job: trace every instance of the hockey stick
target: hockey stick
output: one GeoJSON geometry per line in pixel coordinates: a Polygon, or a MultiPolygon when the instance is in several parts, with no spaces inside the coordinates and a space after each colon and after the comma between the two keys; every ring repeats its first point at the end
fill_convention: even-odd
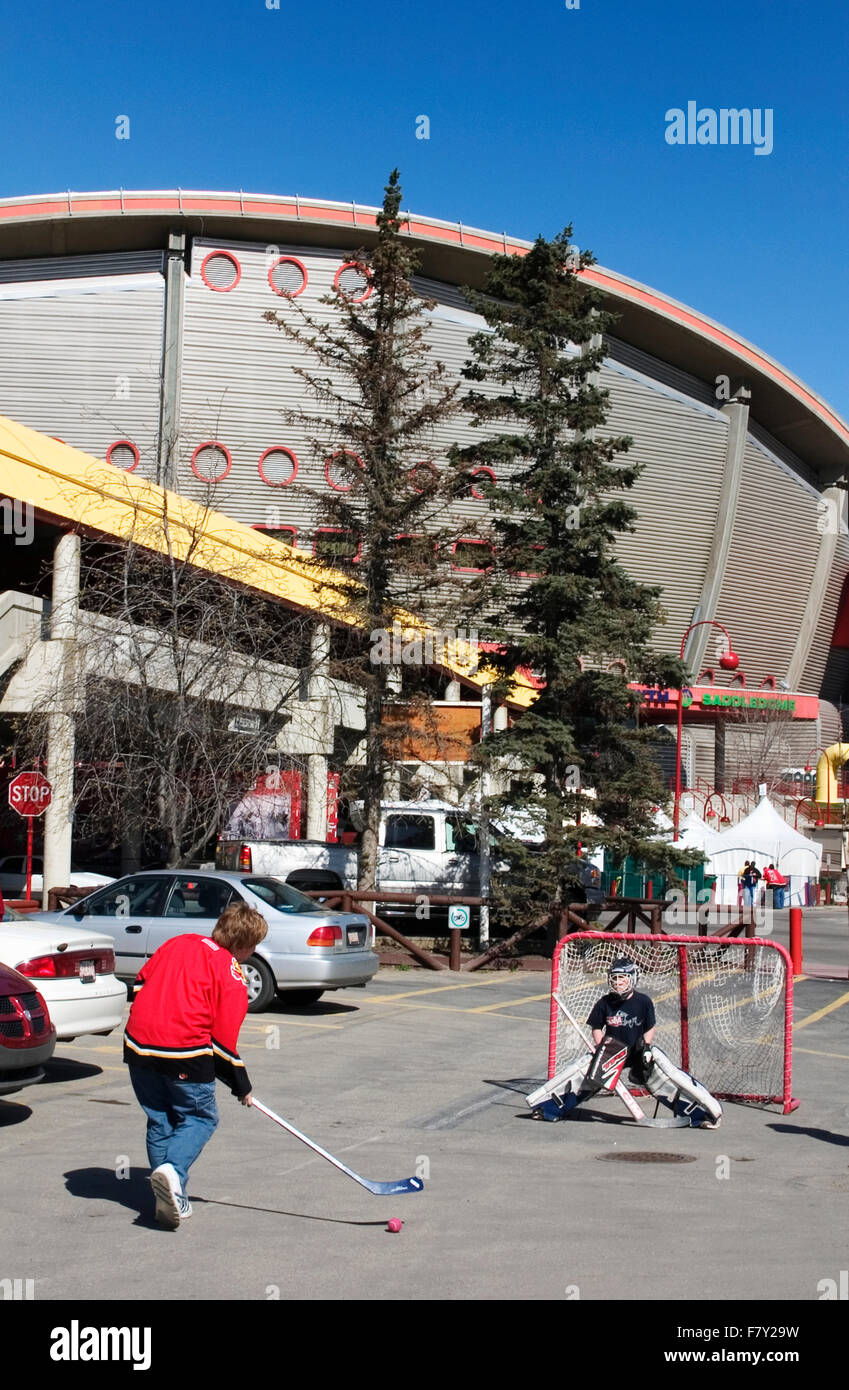
{"type": "MultiPolygon", "coordinates": [[[[632,1117],[639,1123],[645,1123],[647,1118],[642,1110],[620,1079],[616,1084],[614,1092],[622,1100],[632,1117]]],[[[556,1003],[570,1024],[589,1049],[594,1047],[592,1040],[558,997],[556,1003]]]]}
{"type": "Polygon", "coordinates": [[[258,1109],[267,1116],[340,1170],[375,1195],[401,1195],[406,1193],[422,1191],[423,1187],[423,1180],[415,1176],[402,1180],[386,1182],[378,1182],[367,1179],[358,1174],[271,1110],[255,1098],[251,1102],[252,1108],[258,1109]]]}

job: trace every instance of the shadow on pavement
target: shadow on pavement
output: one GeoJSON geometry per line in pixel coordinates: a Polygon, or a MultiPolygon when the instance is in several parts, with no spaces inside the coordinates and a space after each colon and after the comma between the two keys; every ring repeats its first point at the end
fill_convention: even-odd
{"type": "Polygon", "coordinates": [[[105,1200],[114,1202],[136,1213],[135,1225],[152,1229],[161,1229],[154,1220],[154,1203],[149,1180],[149,1168],[131,1168],[126,1177],[119,1178],[114,1169],[88,1167],[69,1171],[64,1174],[67,1190],[71,1195],[84,1199],[105,1200]]]}
{"type": "Polygon", "coordinates": [[[53,1084],[89,1078],[102,1075],[102,1068],[96,1065],[77,1061],[69,1058],[58,1058],[54,1055],[45,1065],[46,1075],[39,1084],[43,1086],[53,1084]]]}
{"type": "Polygon", "coordinates": [[[23,1122],[32,1115],[32,1108],[16,1102],[8,1102],[4,1099],[0,1099],[0,1128],[23,1122]]]}
{"type": "Polygon", "coordinates": [[[839,1146],[849,1147],[849,1135],[835,1133],[831,1131],[816,1128],[797,1126],[790,1124],[774,1123],[766,1127],[782,1134],[803,1135],[817,1139],[821,1141],[839,1146]]]}
{"type": "Polygon", "coordinates": [[[269,1007],[267,1013],[282,1013],[319,1019],[325,1016],[332,1016],[357,1012],[359,1006],[330,1000],[323,999],[312,1003],[306,1003],[286,1000],[285,992],[276,998],[269,1007]]]}
{"type": "Polygon", "coordinates": [[[304,1220],[363,1227],[383,1227],[387,1224],[385,1219],[371,1220],[348,1220],[340,1218],[332,1218],[309,1213],[300,1213],[233,1202],[191,1196],[194,1205],[199,1206],[212,1205],[239,1210],[259,1212],[304,1220]]]}

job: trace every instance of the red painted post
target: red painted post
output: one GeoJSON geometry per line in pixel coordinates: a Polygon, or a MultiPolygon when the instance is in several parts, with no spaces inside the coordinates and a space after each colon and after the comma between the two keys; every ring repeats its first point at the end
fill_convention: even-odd
{"type": "Polygon", "coordinates": [[[652,878],[648,878],[646,885],[646,897],[649,901],[653,899],[653,882],[652,878]]]}
{"type": "Polygon", "coordinates": [[[802,972],[802,907],[791,907],[789,912],[790,926],[790,954],[794,976],[802,972]]]}
{"type": "Polygon", "coordinates": [[[33,830],[33,824],[34,818],[31,814],[27,819],[28,823],[26,865],[26,895],[27,901],[31,901],[32,895],[31,883],[32,879],[33,830]]]}

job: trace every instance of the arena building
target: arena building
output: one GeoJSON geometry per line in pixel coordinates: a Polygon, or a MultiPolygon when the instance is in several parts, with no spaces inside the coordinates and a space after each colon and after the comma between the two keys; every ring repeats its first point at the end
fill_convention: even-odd
{"type": "MultiPolygon", "coordinates": [[[[23,197],[0,201],[0,414],[197,500],[212,491],[216,509],[311,553],[321,554],[328,538],[314,525],[311,492],[338,486],[332,458],[314,458],[306,438],[284,421],[304,396],[295,349],[262,315],[296,297],[312,307],[335,286],[355,298],[370,293],[355,252],[375,242],[375,208],[293,197],[172,190],[23,197]]],[[[801,767],[842,735],[842,706],[849,701],[849,535],[842,481],[849,477],[849,427],[816,392],[739,335],[657,291],[598,266],[585,272],[619,318],[607,342],[601,382],[610,394],[609,432],[633,437],[632,457],[645,466],[631,498],[639,513],[638,528],[619,542],[621,557],[636,578],[662,587],[667,620],[655,635],[658,646],[676,653],[691,626],[683,652],[699,683],[685,698],[683,755],[687,782],[713,787],[741,769],[746,732],[718,718],[727,712],[784,712],[782,760],[801,767]],[[717,622],[728,631],[740,661],[734,674],[720,670],[717,622]]],[[[468,335],[483,322],[468,306],[460,287],[482,287],[492,252],[524,253],[527,241],[411,214],[407,231],[421,258],[417,287],[436,304],[429,314],[432,350],[457,377],[466,359],[468,335]]],[[[459,577],[478,564],[472,535],[487,506],[475,482],[457,506],[454,565],[459,577]]],[[[645,717],[675,725],[677,691],[645,692],[645,717]]],[[[452,442],[474,438],[463,426],[435,439],[435,463],[452,442]]]]}

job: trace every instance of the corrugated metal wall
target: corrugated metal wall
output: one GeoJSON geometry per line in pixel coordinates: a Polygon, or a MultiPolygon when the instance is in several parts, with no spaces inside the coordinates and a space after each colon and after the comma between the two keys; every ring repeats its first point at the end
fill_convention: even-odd
{"type": "MultiPolygon", "coordinates": [[[[116,440],[131,439],[140,453],[136,473],[155,477],[160,400],[164,297],[161,253],[143,252],[0,263],[0,412],[102,458],[116,440]]],[[[127,449],[116,450],[115,464],[129,465],[135,456],[127,449]]]]}
{"type": "Polygon", "coordinates": [[[627,457],[646,465],[629,497],[640,518],[637,532],[618,539],[618,551],[629,571],[643,582],[662,585],[667,621],[654,635],[659,647],[676,653],[701,594],[717,513],[726,453],[727,420],[720,412],[655,388],[623,367],[607,364],[601,374],[601,385],[610,392],[611,406],[605,434],[630,434],[635,441],[627,457]]]}
{"type": "Polygon", "coordinates": [[[802,688],[807,691],[822,691],[823,696],[830,699],[842,697],[849,689],[849,650],[842,654],[836,649],[833,653],[831,646],[843,586],[849,571],[849,537],[843,530],[837,538],[831,570],[802,682],[802,688]]]}
{"type": "Polygon", "coordinates": [[[768,673],[782,679],[787,672],[813,574],[820,537],[817,527],[817,493],[771,457],[751,438],[747,444],[733,536],[716,617],[728,628],[750,685],[757,685],[768,673]]]}
{"type": "MultiPolygon", "coordinates": [[[[199,239],[195,239],[186,294],[181,389],[179,486],[196,497],[207,491],[190,466],[193,453],[205,441],[218,440],[231,452],[226,477],[209,490],[214,504],[246,523],[297,528],[299,544],[311,544],[314,509],[309,490],[327,493],[324,465],[329,446],[314,453],[310,429],[288,415],[317,407],[296,368],[305,364],[299,349],[261,317],[270,308],[294,317],[297,305],[323,315],[319,302],[348,256],[340,250],[199,239]],[[292,302],[272,292],[267,275],[279,255],[302,261],[308,280],[304,293],[292,302]],[[259,474],[259,459],[272,445],[290,449],[298,458],[297,479],[289,486],[269,486],[259,474]],[[221,292],[237,275],[232,260],[213,256],[201,275],[204,260],[224,250],[237,260],[240,277],[234,289],[221,292]]],[[[115,439],[131,438],[141,453],[139,471],[153,474],[159,408],[164,289],[162,252],[138,252],[0,262],[0,411],[102,457],[115,439]]],[[[620,538],[619,551],[628,569],[644,582],[661,585],[668,619],[654,640],[675,651],[701,594],[721,491],[728,426],[716,405],[711,385],[611,337],[601,380],[612,396],[607,433],[633,436],[631,457],[646,466],[630,497],[639,514],[638,532],[620,538]]],[[[792,650],[819,544],[815,489],[805,483],[812,471],[752,419],[737,519],[717,615],[731,630],[752,684],[767,674],[783,675],[792,650]]],[[[437,302],[428,327],[434,354],[461,385],[469,332],[481,324],[455,286],[420,278],[416,288],[437,302]]],[[[826,663],[841,581],[849,569],[849,538],[842,536],[805,677],[805,688],[815,690],[826,663]]],[[[478,438],[463,415],[438,429],[422,453],[441,464],[450,443],[478,438]]],[[[486,503],[469,495],[456,503],[452,520],[457,536],[472,534],[486,522],[486,503]]],[[[285,454],[266,459],[267,477],[282,479],[288,471],[285,454]]],[[[225,454],[196,459],[224,470],[225,454]]]]}

